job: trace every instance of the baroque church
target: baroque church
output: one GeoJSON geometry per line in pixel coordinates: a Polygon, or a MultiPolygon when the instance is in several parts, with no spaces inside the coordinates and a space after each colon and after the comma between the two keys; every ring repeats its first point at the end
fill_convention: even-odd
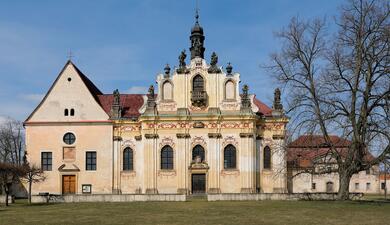
{"type": "Polygon", "coordinates": [[[168,64],[162,73],[156,77],[156,87],[151,85],[147,94],[121,94],[117,89],[111,94],[104,94],[69,59],[41,102],[25,121],[27,158],[30,163],[41,166],[47,177],[45,181],[33,185],[32,194],[44,193],[57,194],[169,194],[222,193],[283,193],[287,191],[285,136],[285,127],[288,121],[283,112],[279,89],[275,89],[273,107],[263,104],[244,84],[241,91],[239,87],[241,77],[229,63],[225,69],[218,65],[218,56],[213,52],[208,63],[204,57],[204,46],[205,36],[196,14],[196,20],[190,35],[190,56],[188,60],[185,50],[181,52],[177,68],[172,71],[168,64]]]}

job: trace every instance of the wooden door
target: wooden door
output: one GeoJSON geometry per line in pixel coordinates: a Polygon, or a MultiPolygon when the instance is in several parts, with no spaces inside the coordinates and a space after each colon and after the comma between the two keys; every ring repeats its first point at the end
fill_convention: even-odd
{"type": "Polygon", "coordinates": [[[204,174],[192,174],[192,193],[195,194],[201,194],[205,193],[206,189],[206,175],[204,174]]]}
{"type": "Polygon", "coordinates": [[[76,182],[75,175],[63,175],[62,178],[62,193],[65,194],[75,194],[76,192],[76,182]]]}

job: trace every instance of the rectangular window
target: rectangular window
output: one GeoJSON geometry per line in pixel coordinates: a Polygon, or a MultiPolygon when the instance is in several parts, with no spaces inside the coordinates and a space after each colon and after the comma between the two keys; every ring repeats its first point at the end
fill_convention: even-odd
{"type": "Polygon", "coordinates": [[[312,189],[315,190],[316,188],[316,183],[312,183],[312,189]]]}
{"type": "Polygon", "coordinates": [[[370,175],[370,169],[367,169],[366,171],[366,175],[370,175]]]}
{"type": "Polygon", "coordinates": [[[383,181],[381,184],[381,189],[384,190],[385,190],[386,185],[385,184],[383,181]]]}
{"type": "Polygon", "coordinates": [[[366,190],[370,190],[371,186],[371,184],[370,183],[366,183],[366,190]]]}
{"type": "Polygon", "coordinates": [[[90,151],[86,152],[86,170],[96,170],[96,152],[94,151],[90,151]]]}
{"type": "Polygon", "coordinates": [[[359,188],[359,183],[355,183],[355,190],[358,190],[359,188]]]}
{"type": "Polygon", "coordinates": [[[43,171],[51,171],[52,169],[52,152],[42,152],[41,155],[41,167],[43,171]]]}

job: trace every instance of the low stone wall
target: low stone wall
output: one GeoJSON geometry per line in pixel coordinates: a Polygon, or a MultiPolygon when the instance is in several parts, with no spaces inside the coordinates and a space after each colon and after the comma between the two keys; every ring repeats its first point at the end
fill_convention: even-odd
{"type": "MultiPolygon", "coordinates": [[[[297,193],[293,194],[281,193],[270,193],[248,194],[243,194],[240,193],[236,194],[207,194],[207,201],[250,201],[273,200],[335,200],[338,195],[335,193],[297,193]]],[[[361,193],[350,193],[350,199],[360,199],[364,195],[361,193]]]]}
{"type": "MultiPolygon", "coordinates": [[[[6,201],[6,196],[4,195],[0,195],[0,203],[5,203],[6,201]]],[[[9,204],[14,203],[14,198],[12,196],[8,196],[8,202],[11,203],[9,204]]]]}
{"type": "Polygon", "coordinates": [[[168,194],[157,194],[153,195],[131,194],[116,195],[108,194],[95,194],[91,195],[58,195],[40,196],[38,195],[32,196],[32,203],[44,203],[65,202],[65,203],[72,202],[132,202],[155,201],[186,201],[186,195],[168,194]]]}

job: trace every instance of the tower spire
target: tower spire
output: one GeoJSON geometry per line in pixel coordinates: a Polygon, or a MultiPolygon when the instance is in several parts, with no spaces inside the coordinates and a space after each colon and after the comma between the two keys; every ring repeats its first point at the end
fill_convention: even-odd
{"type": "Polygon", "coordinates": [[[191,45],[190,49],[191,55],[191,59],[193,59],[196,57],[204,58],[204,50],[205,52],[204,44],[205,36],[204,38],[203,28],[200,26],[199,21],[199,14],[198,1],[196,2],[195,19],[195,24],[191,30],[191,37],[190,35],[191,45]]]}

